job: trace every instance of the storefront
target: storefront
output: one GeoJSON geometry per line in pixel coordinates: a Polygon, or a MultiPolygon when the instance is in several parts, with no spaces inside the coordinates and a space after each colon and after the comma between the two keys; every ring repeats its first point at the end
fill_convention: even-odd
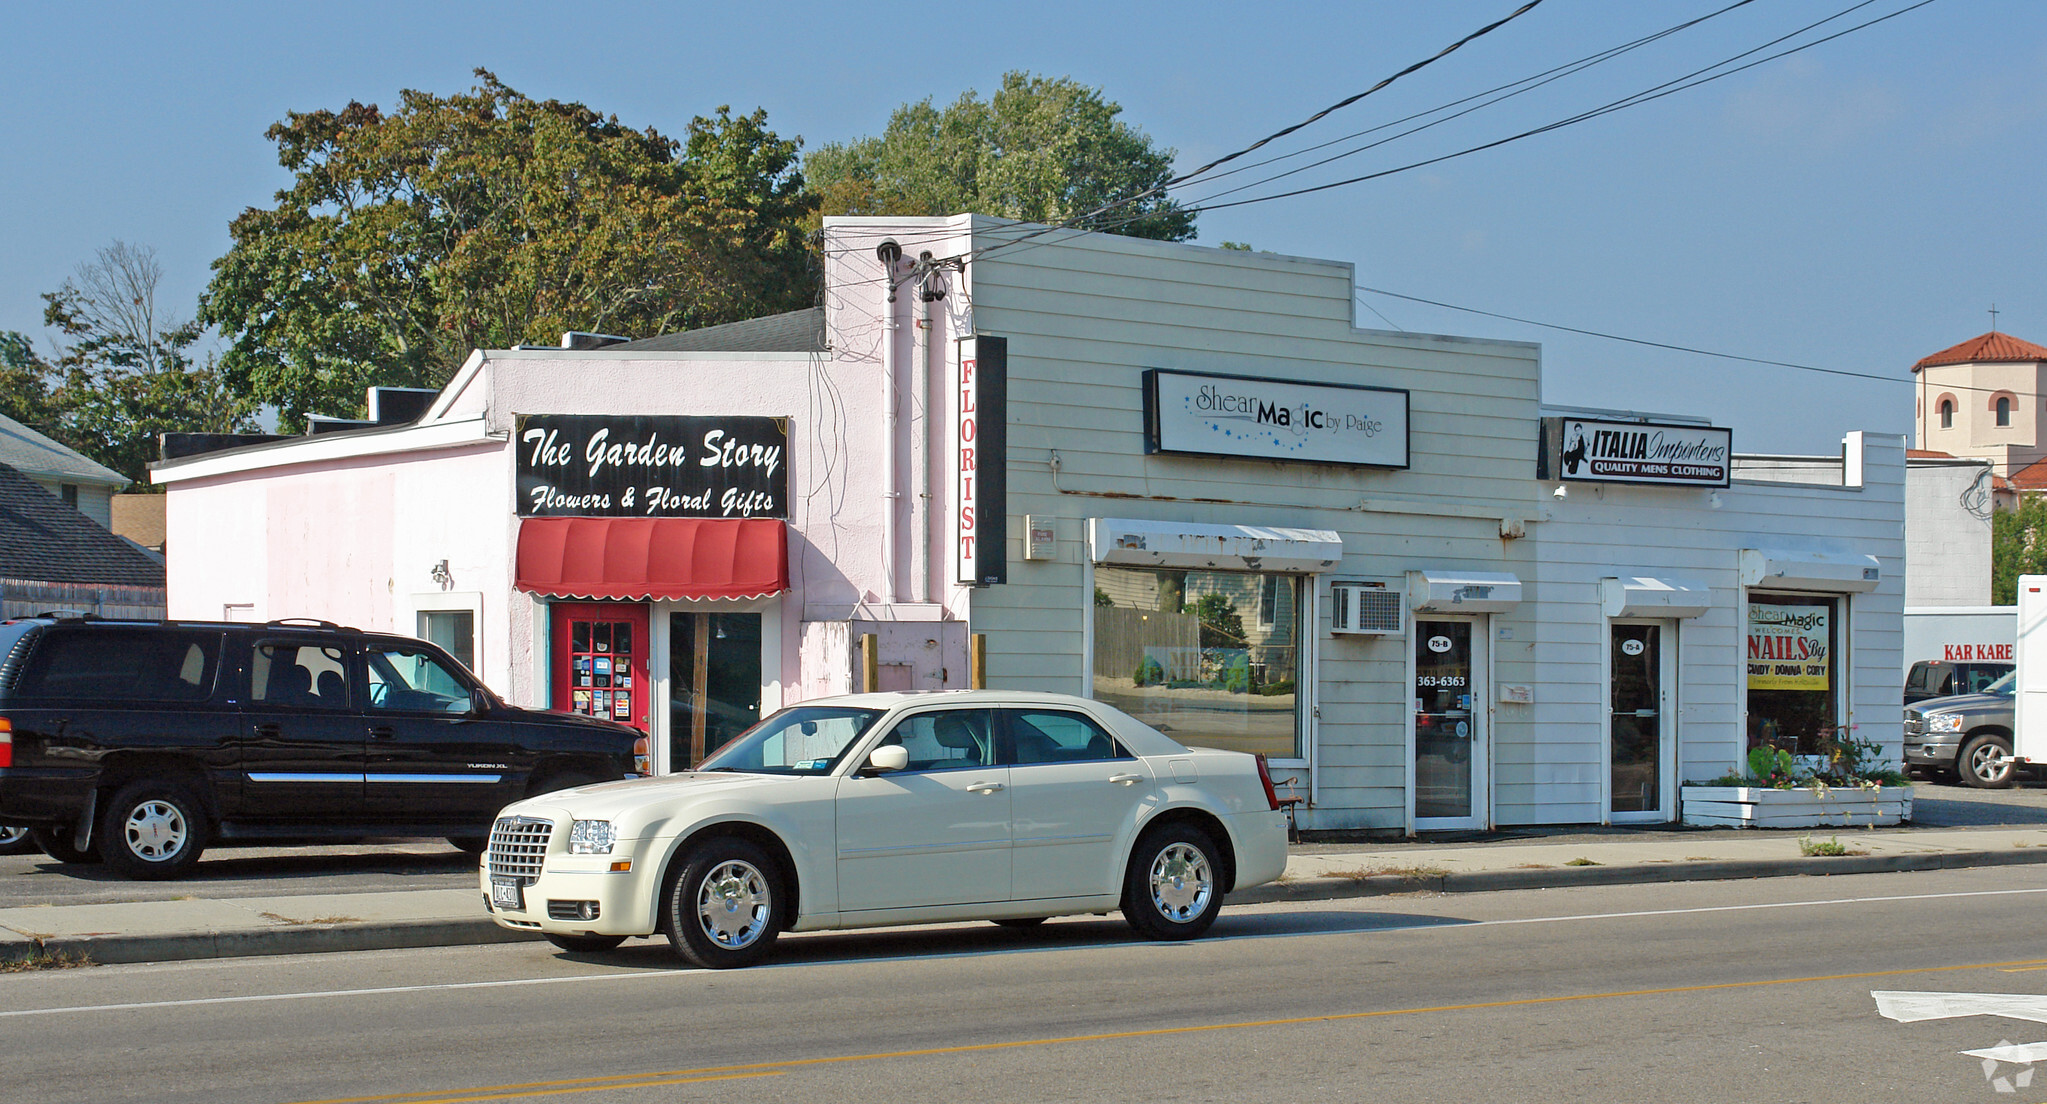
{"type": "Polygon", "coordinates": [[[425,635],[447,646],[513,699],[622,720],[650,733],[659,770],[684,770],[767,710],[864,685],[911,690],[988,685],[1089,695],[1112,702],[1189,743],[1261,752],[1305,805],[1302,826],[1407,832],[1500,825],[1675,820],[1677,782],[1732,770],[1754,737],[1799,743],[1841,726],[1896,747],[1896,686],[1878,686],[1873,664],[1895,673],[1903,442],[1851,433],[1841,458],[1748,465],[1723,447],[1714,479],[1698,476],[1725,430],[1668,439],[1657,477],[1636,415],[1543,410],[1535,345],[1356,328],[1349,265],[1087,234],[1004,248],[1026,230],[965,215],[954,219],[833,219],[827,223],[825,308],[599,349],[478,350],[417,421],[186,458],[155,469],[170,493],[171,611],[180,617],[317,617],[425,635]]]}

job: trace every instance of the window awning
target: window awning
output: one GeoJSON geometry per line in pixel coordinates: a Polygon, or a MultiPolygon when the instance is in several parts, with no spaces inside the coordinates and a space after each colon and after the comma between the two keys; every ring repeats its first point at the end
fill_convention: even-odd
{"type": "Polygon", "coordinates": [[[1409,607],[1418,612],[1453,613],[1490,613],[1509,612],[1521,601],[1522,583],[1514,574],[1453,570],[1411,570],[1406,573],[1409,607]]]}
{"type": "Polygon", "coordinates": [[[1607,617],[1668,618],[1690,618],[1700,616],[1713,606],[1712,590],[1704,584],[1690,580],[1639,574],[1601,579],[1602,609],[1607,617]]]}
{"type": "Polygon", "coordinates": [[[1776,548],[1750,548],[1740,550],[1740,581],[1745,587],[1838,593],[1860,593],[1875,590],[1881,581],[1880,563],[1875,556],[1867,554],[1776,548]]]}
{"type": "Polygon", "coordinates": [[[592,518],[528,518],[520,522],[515,583],[518,590],[561,597],[625,600],[722,599],[760,598],[789,589],[785,522],[772,519],[592,518]]]}
{"type": "Polygon", "coordinates": [[[1089,521],[1090,548],[1094,563],[1174,568],[1280,572],[1322,572],[1334,569],[1345,553],[1340,535],[1333,531],[1290,528],[1153,521],[1130,519],[1094,518],[1089,521]]]}

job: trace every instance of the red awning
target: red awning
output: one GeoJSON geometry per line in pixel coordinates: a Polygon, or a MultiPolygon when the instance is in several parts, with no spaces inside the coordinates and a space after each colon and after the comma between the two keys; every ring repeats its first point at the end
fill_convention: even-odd
{"type": "Polygon", "coordinates": [[[628,600],[759,598],[789,589],[785,522],[772,519],[587,518],[529,518],[522,521],[519,534],[515,585],[519,590],[564,597],[628,600]]]}

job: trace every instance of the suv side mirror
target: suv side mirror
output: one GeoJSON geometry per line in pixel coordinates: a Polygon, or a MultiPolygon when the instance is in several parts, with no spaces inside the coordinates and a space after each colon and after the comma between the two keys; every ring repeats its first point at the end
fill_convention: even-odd
{"type": "Polygon", "coordinates": [[[907,749],[900,745],[884,745],[875,748],[869,755],[864,773],[878,774],[904,770],[908,766],[909,760],[907,749]]]}
{"type": "Polygon", "coordinates": [[[490,696],[479,687],[471,691],[470,699],[469,714],[475,716],[483,716],[489,713],[492,705],[490,696]]]}

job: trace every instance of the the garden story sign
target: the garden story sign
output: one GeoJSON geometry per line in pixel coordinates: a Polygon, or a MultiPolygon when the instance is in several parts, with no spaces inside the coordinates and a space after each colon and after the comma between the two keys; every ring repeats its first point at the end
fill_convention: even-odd
{"type": "Polygon", "coordinates": [[[786,420],[749,416],[626,416],[534,414],[516,417],[517,509],[519,516],[563,516],[787,519],[786,420]]]}
{"type": "Polygon", "coordinates": [[[1724,488],[1731,483],[1731,430],[1722,427],[1605,421],[1562,417],[1543,418],[1543,445],[1537,478],[1564,481],[1615,482],[1724,488]]]}
{"type": "Polygon", "coordinates": [[[1406,390],[1152,369],[1143,376],[1147,451],[1270,460],[1396,468],[1409,467],[1408,394],[1406,390]]]}

